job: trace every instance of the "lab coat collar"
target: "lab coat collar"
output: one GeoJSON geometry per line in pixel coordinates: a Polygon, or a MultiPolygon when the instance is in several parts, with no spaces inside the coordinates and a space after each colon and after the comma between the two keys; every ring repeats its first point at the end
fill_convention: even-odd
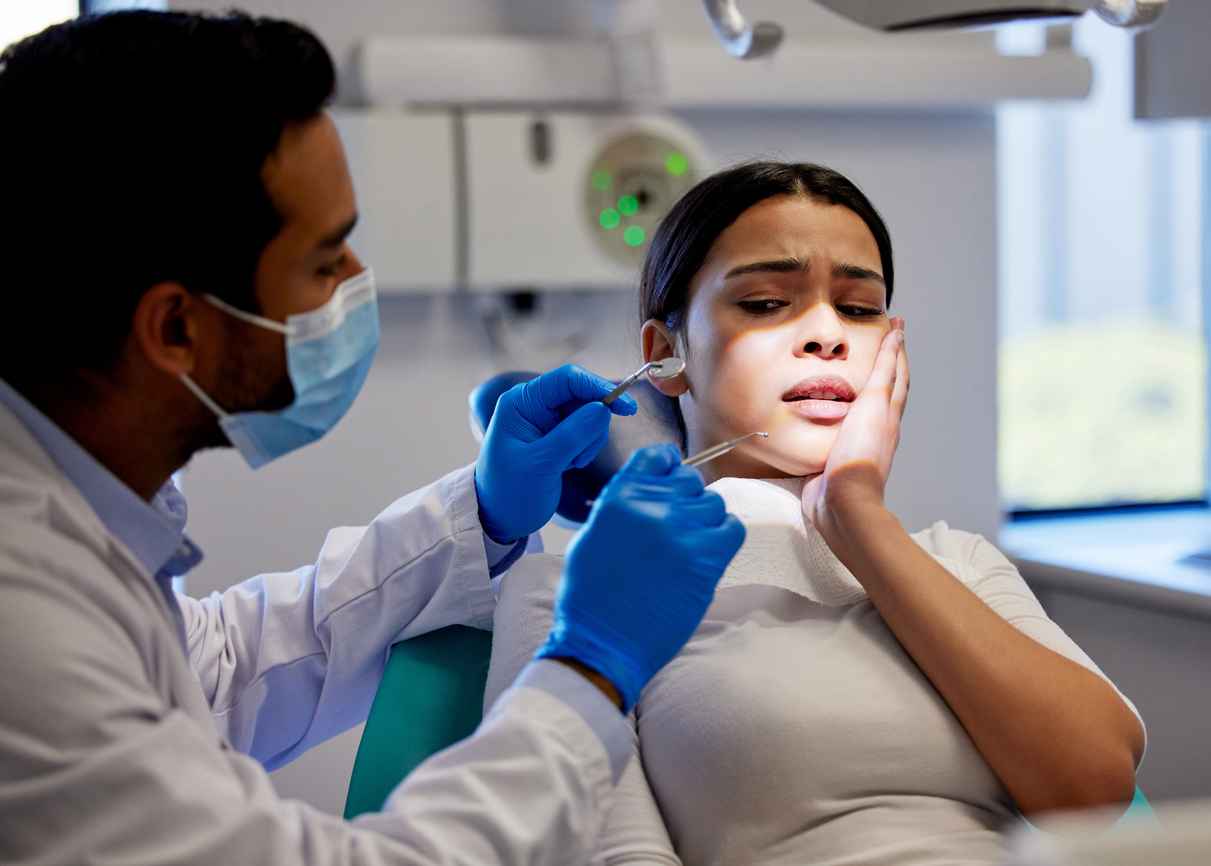
{"type": "Polygon", "coordinates": [[[183,533],[188,511],[184,498],[170,479],[149,503],[143,500],[6,382],[0,379],[0,405],[6,407],[42,450],[97,515],[108,532],[128,549],[148,573],[158,578],[182,575],[202,561],[202,551],[183,533]]]}

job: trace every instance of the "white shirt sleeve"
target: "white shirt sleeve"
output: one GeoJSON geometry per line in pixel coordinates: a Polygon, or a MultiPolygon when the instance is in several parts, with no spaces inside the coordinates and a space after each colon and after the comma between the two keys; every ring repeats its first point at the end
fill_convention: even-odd
{"type": "MultiPolygon", "coordinates": [[[[531,556],[516,565],[502,585],[493,634],[493,646],[485,697],[485,706],[494,708],[508,687],[527,666],[551,628],[555,593],[561,576],[562,557],[544,554],[531,556]]],[[[640,746],[633,715],[626,727],[627,739],[620,744],[611,736],[601,736],[611,757],[611,764],[619,781],[610,811],[596,845],[592,866],[621,866],[625,864],[681,866],[639,760],[640,746]],[[624,751],[620,759],[617,751],[619,744],[624,751]]],[[[585,719],[596,727],[592,713],[584,713],[585,719]]]]}
{"type": "Polygon", "coordinates": [[[682,866],[682,861],[675,852],[668,830],[648,781],[642,764],[640,738],[632,723],[633,743],[633,757],[626,765],[596,845],[592,866],[682,866]]]}
{"type": "Polygon", "coordinates": [[[81,545],[73,547],[59,534],[40,535],[23,525],[27,545],[40,556],[21,560],[0,553],[0,655],[6,663],[0,694],[0,863],[14,864],[77,863],[236,864],[297,864],[301,866],[431,866],[455,864],[560,866],[588,861],[613,789],[612,772],[605,745],[579,712],[549,692],[520,684],[501,697],[476,734],[421,765],[377,813],[347,822],[301,803],[278,798],[262,765],[225,744],[208,723],[165,695],[183,683],[196,691],[183,663],[165,664],[177,650],[154,652],[172,632],[149,617],[157,614],[154,586],[93,593],[91,587],[120,587],[123,578],[81,545]]]}
{"type": "Polygon", "coordinates": [[[332,529],[315,563],[293,571],[260,575],[201,600],[180,596],[190,659],[219,726],[231,743],[272,769],[365,719],[392,643],[456,623],[490,629],[494,605],[471,467],[467,467],[393,503],[365,527],[332,529]]]}

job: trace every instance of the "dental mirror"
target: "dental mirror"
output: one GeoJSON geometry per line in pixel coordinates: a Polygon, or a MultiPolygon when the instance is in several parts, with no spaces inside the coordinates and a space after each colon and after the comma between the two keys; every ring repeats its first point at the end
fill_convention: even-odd
{"type": "Polygon", "coordinates": [[[660,380],[670,379],[682,373],[686,367],[683,358],[672,356],[661,360],[646,363],[636,371],[621,381],[602,401],[607,406],[624,393],[645,374],[653,379],[660,380]]]}

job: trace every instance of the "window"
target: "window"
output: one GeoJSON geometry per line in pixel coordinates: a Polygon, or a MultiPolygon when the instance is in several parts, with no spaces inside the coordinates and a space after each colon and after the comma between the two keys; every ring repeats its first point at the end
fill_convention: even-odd
{"type": "MultiPolygon", "coordinates": [[[[1202,299],[1209,273],[1202,244],[1208,215],[1208,136],[1197,123],[1136,122],[1131,116],[1132,37],[1089,16],[1074,28],[1075,50],[1091,58],[1096,76],[1090,101],[1072,105],[1007,105],[998,112],[1000,224],[999,474],[1003,505],[1010,512],[1199,500],[1206,499],[1206,368],[1202,299]]],[[[1003,49],[1021,37],[1010,32],[1003,49]]]]}

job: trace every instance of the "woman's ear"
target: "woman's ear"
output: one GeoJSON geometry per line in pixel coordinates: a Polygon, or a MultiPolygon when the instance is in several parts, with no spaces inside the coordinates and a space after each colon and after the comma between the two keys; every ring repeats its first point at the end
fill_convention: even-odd
{"type": "MultiPolygon", "coordinates": [[[[656,319],[650,319],[642,325],[641,338],[644,362],[658,361],[678,355],[676,337],[664,323],[656,319]]],[[[665,396],[677,397],[689,391],[685,373],[680,375],[669,379],[649,379],[650,383],[665,396]]]]}

